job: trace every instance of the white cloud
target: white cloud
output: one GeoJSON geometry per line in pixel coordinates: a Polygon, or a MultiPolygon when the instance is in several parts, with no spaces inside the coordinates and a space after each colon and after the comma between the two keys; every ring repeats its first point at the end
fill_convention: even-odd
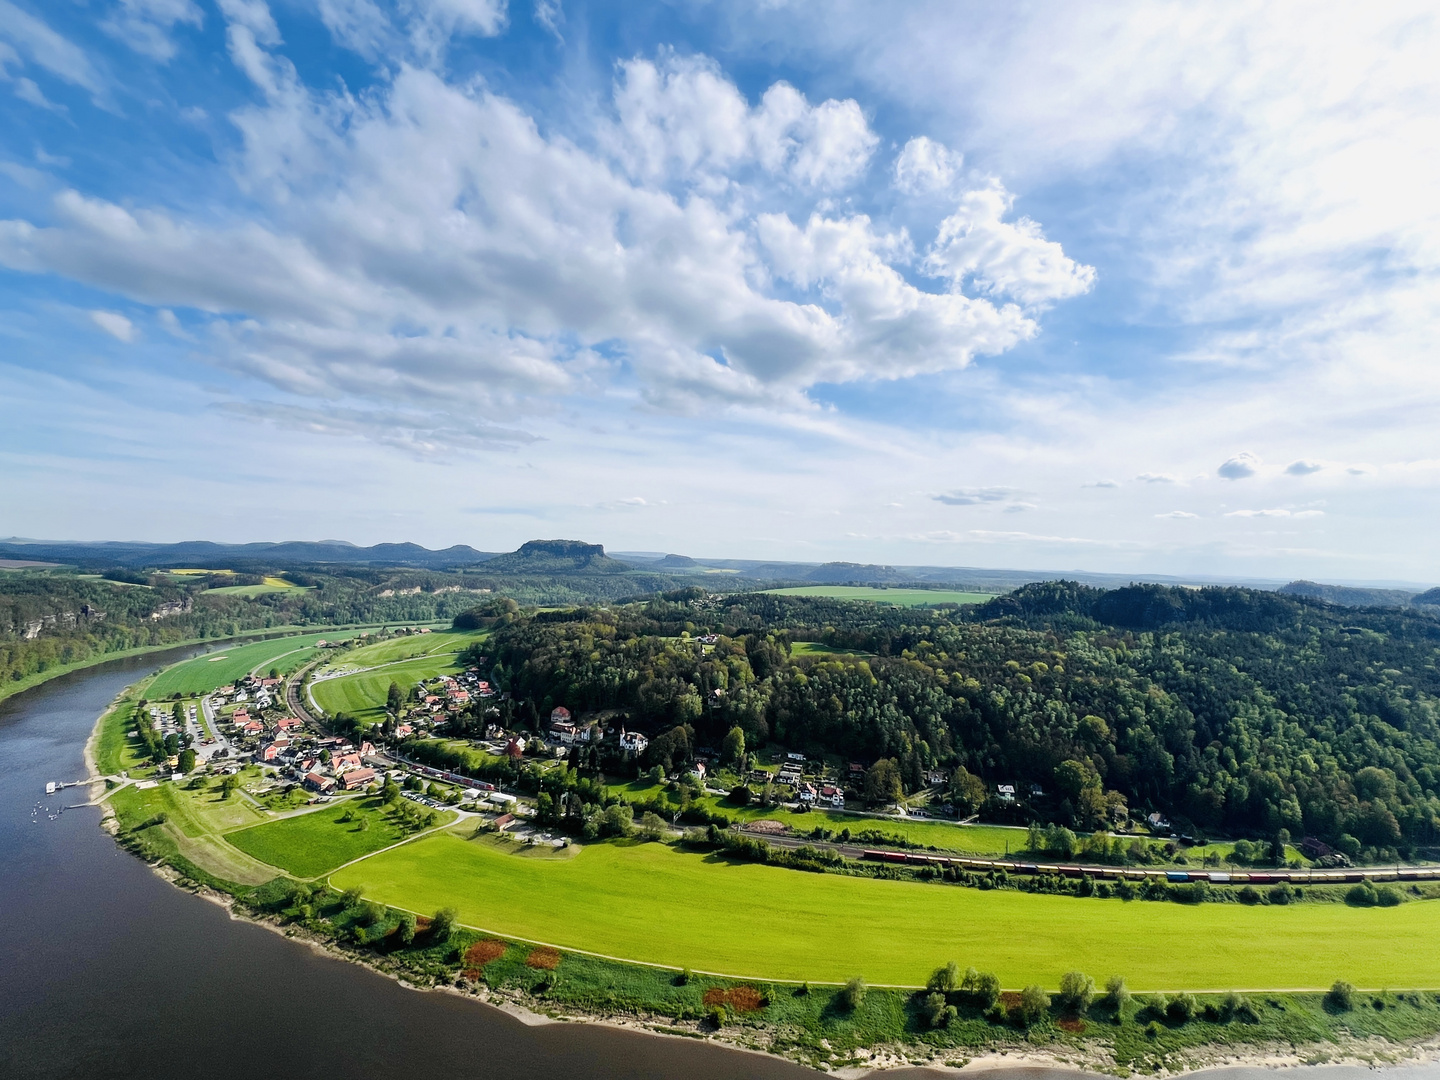
{"type": "Polygon", "coordinates": [[[1375,474],[1376,470],[1373,466],[1366,464],[1360,464],[1346,467],[1347,474],[1354,476],[1363,476],[1375,474]]]}
{"type": "Polygon", "coordinates": [[[1005,487],[981,487],[957,489],[932,496],[935,501],[950,505],[975,505],[1004,502],[1018,494],[1016,489],[1005,487]]]}
{"type": "Polygon", "coordinates": [[[1306,476],[1320,471],[1325,467],[1320,463],[1302,459],[1291,463],[1285,470],[1286,474],[1297,476],[1306,476]]]}
{"type": "Polygon", "coordinates": [[[956,286],[972,280],[984,293],[1009,296],[1028,306],[1042,306],[1089,292],[1096,277],[1095,268],[1079,264],[1064,254],[1060,244],[1045,239],[1039,225],[1026,217],[1012,223],[1000,220],[1010,211],[1014,197],[997,183],[961,195],[956,211],[942,222],[936,238],[922,262],[927,273],[948,279],[956,286]]]}
{"type": "Polygon", "coordinates": [[[28,56],[31,62],[65,81],[88,90],[98,99],[103,95],[105,88],[103,79],[84,51],[78,46],[53,30],[44,22],[6,0],[0,0],[0,45],[8,40],[18,52],[28,56]]]}
{"type": "Polygon", "coordinates": [[[912,196],[921,196],[950,190],[958,179],[964,156],[925,136],[911,138],[905,145],[894,164],[894,183],[901,191],[912,196]]]}
{"type": "Polygon", "coordinates": [[[1247,478],[1255,475],[1261,462],[1257,456],[1249,451],[1244,451],[1228,459],[1217,468],[1217,474],[1222,478],[1229,480],[1237,480],[1247,478]]]}
{"type": "Polygon", "coordinates": [[[1158,473],[1146,472],[1137,475],[1136,480],[1150,484],[1162,483],[1167,484],[1178,482],[1178,478],[1172,474],[1166,473],[1158,473]]]}
{"type": "Polygon", "coordinates": [[[123,342],[130,343],[136,340],[139,332],[130,319],[119,313],[101,310],[89,311],[89,316],[94,324],[106,333],[123,342]]]}
{"type": "Polygon", "coordinates": [[[120,0],[118,9],[99,24],[103,30],[138,52],[160,62],[165,62],[173,58],[177,48],[170,35],[179,23],[199,28],[203,25],[204,17],[199,7],[191,0],[120,0]]]}
{"type": "Polygon", "coordinates": [[[1106,479],[1096,481],[1087,483],[1080,485],[1084,488],[1115,489],[1122,487],[1118,481],[1106,479]]]}
{"type": "Polygon", "coordinates": [[[665,53],[657,63],[637,58],[620,64],[614,95],[619,124],[608,138],[614,151],[634,177],[649,180],[678,177],[714,187],[716,176],[751,164],[808,188],[833,189],[849,183],[865,168],[878,141],[855,100],[828,100],[812,107],[802,94],[786,82],[773,83],[753,109],[710,58],[665,53]]]}
{"type": "Polygon", "coordinates": [[[566,20],[561,0],[535,0],[534,9],[535,21],[559,40],[563,42],[563,36],[560,29],[566,20]]]}
{"type": "Polygon", "coordinates": [[[1295,511],[1284,508],[1272,508],[1270,509],[1245,509],[1228,512],[1223,516],[1227,517],[1250,518],[1289,518],[1304,519],[1324,516],[1324,511],[1312,509],[1295,511]]]}
{"type": "Polygon", "coordinates": [[[1178,510],[1166,513],[1156,514],[1156,518],[1169,519],[1197,519],[1199,515],[1189,512],[1178,510]]]}

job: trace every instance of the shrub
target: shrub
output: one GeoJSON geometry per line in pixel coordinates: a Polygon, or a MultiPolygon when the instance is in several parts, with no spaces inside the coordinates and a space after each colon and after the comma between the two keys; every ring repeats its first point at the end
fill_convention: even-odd
{"type": "Polygon", "coordinates": [[[1346,894],[1346,903],[1357,906],[1375,906],[1378,902],[1378,893],[1374,885],[1370,881],[1366,880],[1351,887],[1346,894]]]}
{"type": "Polygon", "coordinates": [[[457,913],[453,908],[444,908],[437,911],[431,921],[429,929],[432,939],[438,943],[443,943],[448,941],[455,928],[457,913]]]}
{"type": "Polygon", "coordinates": [[[675,985],[683,986],[688,984],[692,977],[692,973],[688,967],[683,969],[680,973],[676,975],[674,981],[675,985]]]}
{"type": "Polygon", "coordinates": [[[939,992],[932,992],[925,997],[921,1010],[921,1014],[927,1025],[932,1028],[945,1027],[956,1012],[953,1006],[949,1005],[944,994],[939,992]]]}
{"type": "Polygon", "coordinates": [[[1050,1004],[1050,997],[1043,988],[1032,983],[1024,989],[1012,1010],[1013,1014],[1021,1024],[1027,1027],[1039,1021],[1046,1013],[1050,1004]]]}
{"type": "Polygon", "coordinates": [[[1061,978],[1059,996],[1062,1006],[1079,1014],[1085,1012],[1093,998],[1095,987],[1094,980],[1081,972],[1073,971],[1064,974],[1061,978]]]}
{"type": "Polygon", "coordinates": [[[1145,1030],[1146,1037],[1152,1039],[1156,1039],[1163,1033],[1163,1029],[1159,1022],[1152,1020],[1147,1026],[1145,1030]]]}
{"type": "Polygon", "coordinates": [[[1262,899],[1260,892],[1254,886],[1246,885],[1238,892],[1238,899],[1245,904],[1252,905],[1260,903],[1262,899]]]}
{"type": "Polygon", "coordinates": [[[1196,999],[1188,993],[1179,993],[1166,1004],[1165,1013],[1167,1019],[1176,1024],[1184,1024],[1190,1021],[1195,1014],[1197,1007],[1196,999]]]}
{"type": "Polygon", "coordinates": [[[1403,902],[1402,894],[1392,885],[1383,885],[1377,891],[1377,899],[1378,905],[1384,907],[1396,906],[1403,902]]]}
{"type": "Polygon", "coordinates": [[[927,983],[927,988],[931,990],[946,994],[956,991],[960,988],[962,977],[957,963],[952,960],[945,965],[936,969],[927,983]]]}
{"type": "Polygon", "coordinates": [[[416,920],[415,915],[408,913],[402,913],[397,930],[398,937],[402,946],[408,946],[413,943],[416,931],[416,920]]]}
{"type": "Polygon", "coordinates": [[[849,1012],[859,1008],[863,1004],[867,990],[867,986],[863,978],[856,977],[849,980],[839,992],[838,997],[840,1005],[849,1012]]]}
{"type": "Polygon", "coordinates": [[[1295,897],[1295,891],[1287,882],[1280,882],[1270,888],[1267,894],[1268,899],[1271,904],[1283,906],[1289,904],[1295,897]]]}
{"type": "Polygon", "coordinates": [[[341,897],[341,901],[343,909],[348,910],[356,906],[360,902],[361,896],[361,892],[359,888],[352,887],[344,892],[341,897]]]}
{"type": "Polygon", "coordinates": [[[1106,1003],[1117,1011],[1124,1007],[1131,999],[1131,994],[1126,985],[1124,978],[1119,976],[1113,976],[1106,981],[1106,1003]]]}
{"type": "Polygon", "coordinates": [[[1354,986],[1348,982],[1341,980],[1337,980],[1333,984],[1326,996],[1326,1002],[1334,1008],[1341,1011],[1350,1011],[1353,1007],[1354,986]]]}
{"type": "Polygon", "coordinates": [[[978,1006],[982,1009],[990,1009],[1000,1000],[1001,986],[997,975],[990,972],[977,972],[971,992],[978,1006]]]}

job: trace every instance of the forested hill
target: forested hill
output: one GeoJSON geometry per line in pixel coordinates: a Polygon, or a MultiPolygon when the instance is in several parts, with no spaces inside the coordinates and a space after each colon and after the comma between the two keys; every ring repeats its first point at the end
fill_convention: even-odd
{"type": "Polygon", "coordinates": [[[714,597],[694,589],[619,608],[544,613],[501,627],[489,652],[500,661],[496,674],[539,718],[561,703],[575,710],[618,709],[650,733],[681,732],[652,744],[651,754],[684,756],[693,744],[717,745],[731,726],[741,726],[751,747],[771,742],[809,753],[833,753],[865,763],[894,757],[907,789],[926,785],[928,773],[962,767],[981,778],[992,795],[998,782],[1042,788],[1035,813],[1079,827],[1102,826],[1124,801],[1133,813],[1159,809],[1185,828],[1245,835],[1311,834],[1352,852],[1381,857],[1440,837],[1440,620],[1415,609],[1340,609],[1307,599],[1243,589],[1175,589],[1146,585],[1108,591],[1049,582],[1028,587],[977,608],[920,609],[760,594],[714,597]],[[720,636],[709,649],[691,639],[707,631],[720,636]]]}

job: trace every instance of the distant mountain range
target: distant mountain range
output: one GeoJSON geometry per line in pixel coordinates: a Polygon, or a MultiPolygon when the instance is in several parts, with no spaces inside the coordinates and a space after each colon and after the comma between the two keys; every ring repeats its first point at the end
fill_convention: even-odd
{"type": "Polygon", "coordinates": [[[339,540],[230,544],[196,541],[177,543],[48,541],[14,538],[0,541],[0,562],[52,562],[88,570],[192,568],[252,570],[336,566],[390,567],[441,571],[478,570],[497,575],[562,576],[664,575],[689,584],[700,581],[712,588],[724,588],[724,581],[743,579],[747,587],[763,584],[798,584],[945,587],[981,592],[1002,593],[1033,582],[1063,579],[1108,589],[1134,583],[1173,585],[1242,585],[1316,599],[1343,606],[1381,606],[1440,605],[1440,589],[1361,587],[1247,578],[1103,573],[931,566],[895,566],[846,562],[809,563],[756,560],[698,558],[676,553],[638,552],[607,553],[602,545],[572,540],[532,540],[510,553],[483,551],[463,544],[436,551],[408,542],[363,547],[339,540]]]}

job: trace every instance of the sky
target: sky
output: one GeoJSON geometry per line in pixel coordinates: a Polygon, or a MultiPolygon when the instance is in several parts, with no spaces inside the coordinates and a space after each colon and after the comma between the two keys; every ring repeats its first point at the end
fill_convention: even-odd
{"type": "Polygon", "coordinates": [[[541,536],[714,557],[1436,583],[1440,505],[1440,33],[1432,4],[906,3],[671,0],[644,5],[525,0],[0,0],[0,534],[56,539],[409,541],[501,551],[541,536]]]}

